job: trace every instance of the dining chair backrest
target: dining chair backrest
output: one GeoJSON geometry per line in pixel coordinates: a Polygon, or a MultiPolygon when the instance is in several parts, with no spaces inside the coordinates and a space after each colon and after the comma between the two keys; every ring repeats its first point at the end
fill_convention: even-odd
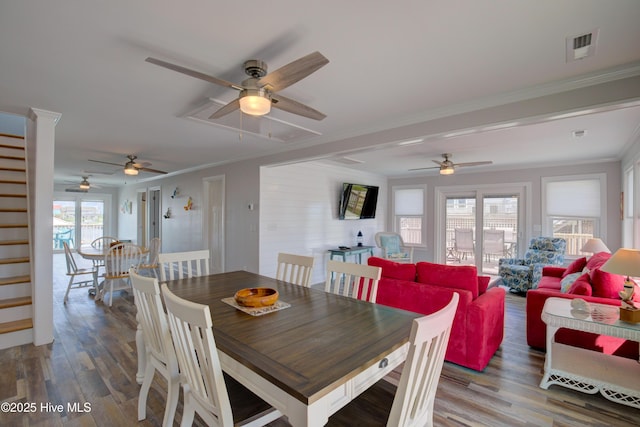
{"type": "Polygon", "coordinates": [[[78,270],[78,268],[70,248],[67,242],[63,242],[63,245],[65,256],[67,271],[67,275],[71,275],[76,273],[78,270]]]}
{"type": "Polygon", "coordinates": [[[436,391],[439,381],[453,321],[460,296],[454,292],[451,300],[444,308],[432,314],[414,320],[410,336],[410,343],[407,358],[405,362],[387,423],[387,427],[410,426],[433,426],[433,413],[436,391]]]}
{"type": "Polygon", "coordinates": [[[344,262],[330,259],[327,263],[327,275],[325,285],[325,291],[374,303],[376,302],[378,283],[380,279],[382,270],[380,267],[344,262]]]}
{"type": "Polygon", "coordinates": [[[181,252],[167,253],[161,253],[158,255],[160,275],[161,282],[178,279],[209,275],[209,266],[210,254],[209,250],[200,250],[196,251],[181,252]]]}
{"type": "Polygon", "coordinates": [[[138,420],[146,419],[146,403],[149,391],[153,378],[154,371],[157,370],[164,376],[168,383],[168,393],[163,422],[163,426],[169,426],[173,424],[179,393],[179,374],[177,361],[170,333],[167,317],[163,308],[158,281],[155,277],[151,278],[139,275],[134,268],[130,268],[129,272],[137,314],[136,318],[141,328],[144,342],[146,365],[145,375],[139,395],[138,406],[138,420]]]}
{"type": "Polygon", "coordinates": [[[138,271],[146,270],[150,270],[155,278],[156,276],[156,270],[158,269],[159,261],[158,261],[161,244],[160,238],[153,238],[149,243],[148,252],[146,260],[142,262],[139,266],[138,271]]]}
{"type": "Polygon", "coordinates": [[[97,238],[90,243],[93,248],[102,250],[103,249],[109,248],[111,243],[115,242],[118,240],[116,238],[107,236],[97,238]]]}
{"type": "Polygon", "coordinates": [[[283,253],[278,253],[276,279],[306,287],[310,286],[310,280],[313,267],[315,261],[314,257],[283,253]]]}
{"type": "Polygon", "coordinates": [[[105,279],[110,279],[127,278],[129,274],[129,269],[133,267],[137,268],[141,261],[142,251],[140,247],[134,244],[126,243],[122,243],[111,247],[105,255],[105,279]]]}

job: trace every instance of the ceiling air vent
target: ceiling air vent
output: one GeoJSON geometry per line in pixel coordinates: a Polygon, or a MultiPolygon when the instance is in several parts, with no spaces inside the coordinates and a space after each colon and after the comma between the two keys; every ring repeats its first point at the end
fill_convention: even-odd
{"type": "Polygon", "coordinates": [[[595,48],[599,30],[598,29],[576,36],[568,37],[566,40],[566,58],[567,62],[584,59],[585,58],[591,56],[595,53],[595,48]]]}

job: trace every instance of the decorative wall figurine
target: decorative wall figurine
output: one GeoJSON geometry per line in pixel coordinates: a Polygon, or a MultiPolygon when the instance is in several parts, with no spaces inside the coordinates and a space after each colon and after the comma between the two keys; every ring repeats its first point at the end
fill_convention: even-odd
{"type": "Polygon", "coordinates": [[[184,206],[184,210],[187,211],[192,210],[192,204],[193,206],[192,198],[190,197],[188,197],[187,204],[184,206]]]}
{"type": "Polygon", "coordinates": [[[177,197],[179,193],[179,189],[176,187],[173,192],[171,196],[170,196],[172,199],[177,197]]]}
{"type": "Polygon", "coordinates": [[[169,208],[167,208],[167,212],[163,215],[165,219],[167,219],[171,218],[171,209],[169,208]]]}

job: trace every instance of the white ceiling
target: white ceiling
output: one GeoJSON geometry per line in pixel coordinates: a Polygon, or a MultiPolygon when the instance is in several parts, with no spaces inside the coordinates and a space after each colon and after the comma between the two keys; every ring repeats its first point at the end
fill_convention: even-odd
{"type": "MultiPolygon", "coordinates": [[[[4,1],[0,7],[0,111],[25,115],[30,106],[63,114],[56,130],[55,180],[76,179],[86,171],[116,172],[112,175],[93,175],[92,182],[119,184],[126,182],[120,167],[87,162],[92,159],[125,164],[127,153],[153,163],[153,168],[174,172],[195,167],[266,155],[371,134],[370,149],[359,148],[344,155],[365,163],[353,166],[397,176],[408,175],[407,169],[431,166],[441,153],[452,152],[454,162],[492,160],[494,164],[473,170],[504,169],[538,164],[580,162],[618,158],[623,148],[639,135],[640,107],[636,104],[564,120],[523,121],[514,128],[488,131],[477,128],[469,135],[446,139],[443,135],[414,135],[426,140],[422,144],[397,148],[389,142],[407,138],[405,133],[379,132],[427,120],[444,111],[456,112],[460,106],[485,107],[512,94],[576,80],[612,70],[640,73],[640,2],[636,0],[548,0],[528,1],[424,0],[387,2],[327,0],[306,3],[299,0],[158,2],[153,0],[90,2],[77,0],[37,1],[4,1]],[[278,111],[272,117],[316,132],[285,142],[256,137],[184,118],[212,98],[228,103],[238,93],[143,61],[148,55],[236,83],[245,78],[241,65],[247,59],[264,59],[273,70],[317,49],[331,61],[327,66],[281,92],[328,115],[320,122],[278,111]],[[569,63],[565,59],[565,38],[599,29],[595,56],[569,63]],[[583,138],[573,138],[572,130],[587,130],[583,138]]],[[[136,179],[145,179],[154,175],[142,174],[136,179]]]]}

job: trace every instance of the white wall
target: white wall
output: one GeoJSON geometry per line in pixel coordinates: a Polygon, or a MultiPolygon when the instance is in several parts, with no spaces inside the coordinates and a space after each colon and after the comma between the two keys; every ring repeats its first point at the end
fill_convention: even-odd
{"type": "Polygon", "coordinates": [[[357,231],[363,231],[363,245],[375,246],[374,233],[385,230],[387,199],[387,178],[382,175],[351,170],[344,167],[333,166],[317,162],[295,164],[261,168],[260,181],[260,201],[258,208],[260,215],[259,249],[260,253],[259,273],[263,275],[275,277],[278,252],[285,252],[316,257],[311,283],[318,283],[324,281],[329,248],[336,248],[341,245],[355,247],[357,231]],[[343,182],[380,186],[376,218],[359,220],[338,220],[338,205],[343,182]]]}

